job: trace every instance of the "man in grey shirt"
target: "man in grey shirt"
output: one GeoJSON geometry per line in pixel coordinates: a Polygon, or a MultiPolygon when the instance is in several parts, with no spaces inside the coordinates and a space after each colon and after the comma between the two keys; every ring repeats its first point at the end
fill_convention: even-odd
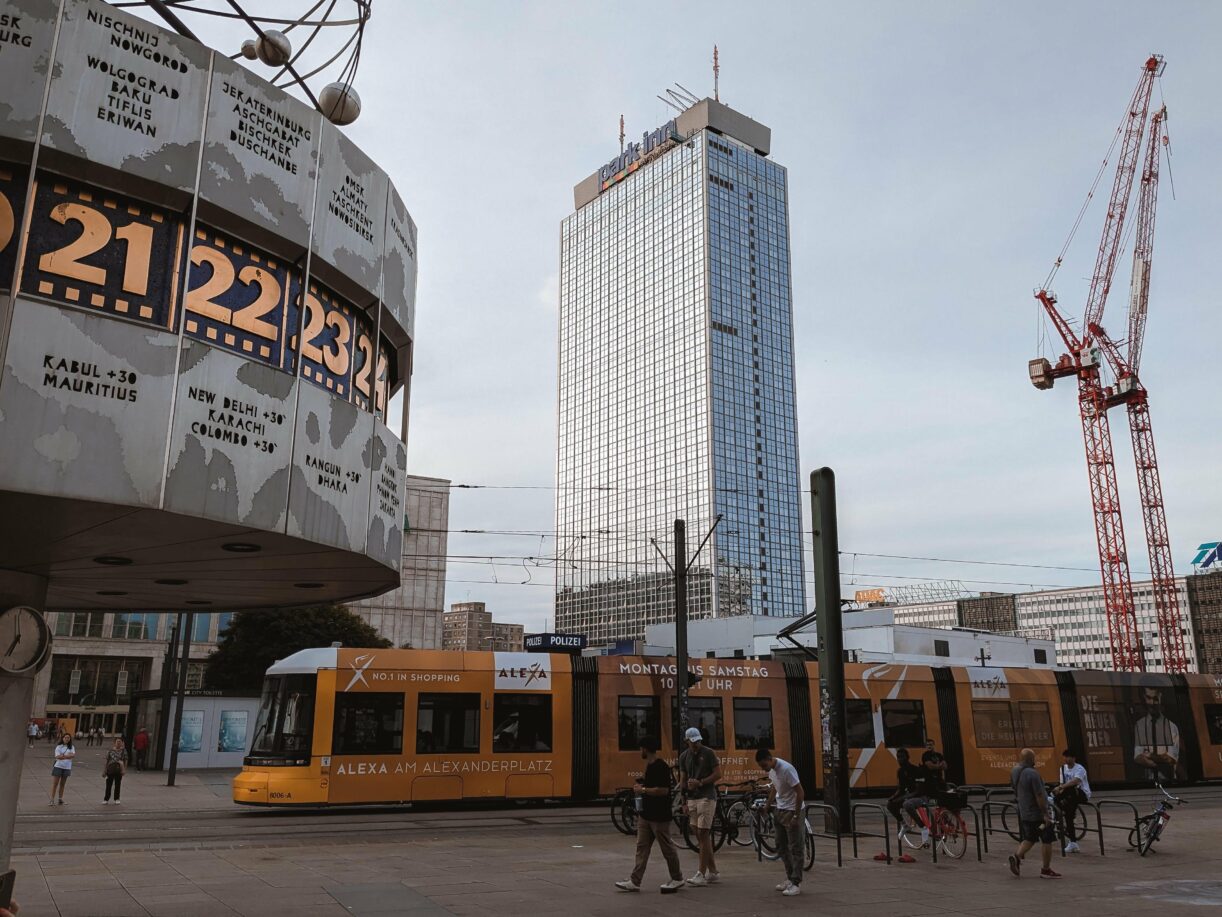
{"type": "Polygon", "coordinates": [[[1062,876],[1051,868],[1052,844],[1056,836],[1053,815],[1049,808],[1046,785],[1035,766],[1035,752],[1030,748],[1023,748],[1020,753],[1020,764],[1012,770],[1011,781],[1015,793],[1019,815],[1020,843],[1016,853],[1009,856],[1008,861],[1010,870],[1016,878],[1021,876],[1021,865],[1025,856],[1037,842],[1042,844],[1042,866],[1040,878],[1057,879],[1062,876]]]}

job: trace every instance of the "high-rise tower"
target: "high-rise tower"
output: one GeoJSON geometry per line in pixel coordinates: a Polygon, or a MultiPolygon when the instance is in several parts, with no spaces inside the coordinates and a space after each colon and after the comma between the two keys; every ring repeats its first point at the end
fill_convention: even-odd
{"type": "Polygon", "coordinates": [[[693,618],[742,614],[796,615],[805,612],[795,399],[786,170],[768,158],[771,130],[718,102],[706,98],[633,144],[574,189],[575,211],[562,222],[560,275],[557,625],[559,630],[587,634],[593,642],[644,635],[645,625],[673,618],[672,576],[649,540],[669,552],[674,519],[687,520],[691,552],[719,513],[724,517],[693,567],[687,595],[693,618]]]}

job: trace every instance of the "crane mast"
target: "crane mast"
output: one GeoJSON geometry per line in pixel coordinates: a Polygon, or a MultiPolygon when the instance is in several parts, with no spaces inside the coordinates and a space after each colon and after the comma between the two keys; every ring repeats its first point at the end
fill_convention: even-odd
{"type": "Polygon", "coordinates": [[[1152,254],[1159,180],[1160,144],[1166,111],[1164,106],[1152,116],[1138,199],[1128,321],[1128,349],[1126,354],[1111,342],[1103,328],[1097,325],[1090,330],[1104,345],[1104,351],[1117,377],[1115,392],[1108,392],[1108,408],[1125,404],[1128,417],[1151,572],[1153,598],[1165,670],[1178,674],[1187,671],[1188,663],[1159,471],[1151,423],[1148,394],[1139,374],[1148,308],[1152,254]]]}
{"type": "Polygon", "coordinates": [[[1035,294],[1068,349],[1054,367],[1045,359],[1032,360],[1028,365],[1032,383],[1039,389],[1050,389],[1056,379],[1073,375],[1077,379],[1079,404],[1113,667],[1123,671],[1145,671],[1145,661],[1133,601],[1131,579],[1108,414],[1110,392],[1103,389],[1099,363],[1110,342],[1097,334],[1115,270],[1155,78],[1161,75],[1166,66],[1161,55],[1151,55],[1146,61],[1120,128],[1121,146],[1103,230],[1084,313],[1083,330],[1080,337],[1058,308],[1055,295],[1043,288],[1035,294]]]}

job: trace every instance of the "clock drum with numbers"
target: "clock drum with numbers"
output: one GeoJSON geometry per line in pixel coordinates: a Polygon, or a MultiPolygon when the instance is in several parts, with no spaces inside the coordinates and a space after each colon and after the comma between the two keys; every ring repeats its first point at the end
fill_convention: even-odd
{"type": "Polygon", "coordinates": [[[400,585],[406,470],[405,431],[416,297],[416,226],[389,176],[321,113],[225,55],[102,0],[0,0],[0,17],[14,32],[0,57],[0,81],[9,110],[0,123],[0,521],[0,564],[46,578],[48,610],[221,610],[327,602],[379,594],[400,585]]]}

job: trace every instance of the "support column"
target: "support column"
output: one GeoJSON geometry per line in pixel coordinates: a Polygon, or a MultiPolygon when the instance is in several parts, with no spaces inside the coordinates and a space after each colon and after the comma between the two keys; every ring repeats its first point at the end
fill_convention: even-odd
{"type": "MultiPolygon", "coordinates": [[[[36,673],[13,675],[0,672],[0,872],[8,871],[10,862],[24,756],[28,742],[26,732],[32,706],[33,689],[36,673]]],[[[45,607],[47,588],[46,578],[8,571],[0,570],[0,611],[18,605],[25,605],[41,610],[45,607]]]]}

